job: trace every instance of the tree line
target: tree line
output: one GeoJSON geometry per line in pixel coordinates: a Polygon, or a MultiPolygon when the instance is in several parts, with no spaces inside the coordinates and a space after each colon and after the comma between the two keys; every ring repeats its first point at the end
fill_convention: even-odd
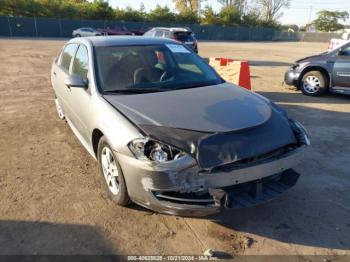
{"type": "Polygon", "coordinates": [[[172,11],[169,7],[157,5],[155,8],[147,12],[145,10],[145,5],[143,4],[138,8],[134,8],[129,6],[123,9],[119,8],[112,8],[107,0],[95,0],[91,1],[83,0],[0,0],[0,15],[5,16],[49,17],[77,19],[109,20],[130,21],[141,22],[141,21],[177,23],[189,23],[215,25],[235,25],[258,26],[279,26],[277,20],[281,14],[280,10],[284,7],[288,7],[290,0],[258,0],[254,1],[242,0],[217,0],[221,5],[221,9],[216,13],[212,7],[205,5],[204,0],[173,0],[177,11],[172,11]]]}
{"type": "MultiPolygon", "coordinates": [[[[282,14],[281,9],[289,7],[291,0],[217,0],[221,5],[220,11],[216,12],[212,7],[207,5],[205,0],[173,0],[176,10],[172,11],[169,7],[157,5],[154,9],[146,12],[144,3],[138,8],[134,8],[130,6],[123,8],[112,8],[107,0],[95,0],[91,1],[85,0],[0,0],[0,15],[5,16],[49,17],[77,19],[110,20],[144,22],[184,23],[193,24],[216,25],[235,25],[254,26],[273,27],[284,30],[299,31],[298,25],[286,25],[282,26],[278,21],[282,14]]],[[[318,12],[318,16],[314,23],[318,31],[333,31],[340,30],[345,27],[338,21],[349,19],[349,14],[345,11],[331,11],[323,10],[318,12]]]]}

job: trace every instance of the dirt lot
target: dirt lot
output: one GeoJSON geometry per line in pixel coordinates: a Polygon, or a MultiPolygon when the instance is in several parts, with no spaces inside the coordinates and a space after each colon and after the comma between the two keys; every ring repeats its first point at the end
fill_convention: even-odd
{"type": "Polygon", "coordinates": [[[322,254],[331,257],[350,252],[350,97],[330,95],[320,98],[311,98],[282,86],[283,74],[287,66],[297,58],[323,51],[328,45],[324,43],[199,43],[200,54],[204,56],[220,56],[250,60],[253,85],[254,90],[278,103],[288,111],[290,115],[302,122],[310,132],[312,145],[305,156],[304,163],[296,169],[302,175],[296,187],[277,200],[265,205],[217,215],[211,219],[186,218],[157,214],[136,206],[128,208],[118,207],[108,200],[100,184],[96,163],[79,143],[67,125],[56,117],[52,91],[49,76],[51,62],[65,41],[50,40],[12,40],[0,39],[0,248],[0,254],[94,254],[107,253],[130,254],[201,254],[208,248],[231,254],[292,254],[303,255],[322,254]]]}

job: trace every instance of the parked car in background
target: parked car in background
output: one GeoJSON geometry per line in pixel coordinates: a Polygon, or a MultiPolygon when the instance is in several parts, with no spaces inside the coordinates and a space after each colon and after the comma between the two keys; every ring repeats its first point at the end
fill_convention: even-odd
{"type": "Polygon", "coordinates": [[[104,29],[98,29],[102,34],[107,35],[132,35],[136,34],[132,32],[125,27],[126,26],[120,25],[116,25],[112,28],[108,27],[104,29]]]}
{"type": "Polygon", "coordinates": [[[201,216],[219,212],[226,208],[231,209],[257,205],[273,199],[295,185],[300,175],[292,169],[303,159],[303,151],[309,143],[307,133],[300,123],[288,117],[285,111],[264,97],[224,81],[207,63],[187,47],[175,40],[133,36],[74,38],[67,43],[52,65],[51,80],[56,98],[55,102],[59,117],[66,120],[81,143],[98,162],[102,182],[111,200],[120,205],[127,205],[131,201],[160,212],[192,216],[201,216]]]}
{"type": "Polygon", "coordinates": [[[182,43],[183,43],[188,46],[192,49],[197,53],[198,53],[198,48],[197,41],[193,32],[188,28],[173,27],[169,28],[165,27],[155,27],[145,33],[144,36],[151,37],[161,37],[173,39],[182,43]]]}
{"type": "Polygon", "coordinates": [[[332,51],[348,43],[350,43],[350,34],[348,33],[343,33],[342,38],[332,38],[329,43],[328,50],[328,52],[332,51]]]}
{"type": "Polygon", "coordinates": [[[82,27],[84,28],[79,28],[75,30],[73,30],[72,35],[74,37],[79,37],[94,36],[98,36],[102,35],[102,33],[93,28],[89,27],[82,27]]]}
{"type": "Polygon", "coordinates": [[[133,35],[139,35],[137,36],[145,35],[143,34],[151,29],[151,27],[143,25],[141,27],[136,29],[137,28],[129,28],[129,31],[133,33],[135,34],[133,35]]]}
{"type": "Polygon", "coordinates": [[[289,68],[285,74],[285,83],[296,87],[306,95],[313,96],[319,96],[328,91],[341,94],[346,94],[350,95],[350,43],[348,43],[328,52],[300,59],[294,65],[289,68]]]}

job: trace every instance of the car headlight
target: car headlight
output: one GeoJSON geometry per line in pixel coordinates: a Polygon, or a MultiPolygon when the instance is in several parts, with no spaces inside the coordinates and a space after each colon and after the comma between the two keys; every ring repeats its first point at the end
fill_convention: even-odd
{"type": "Polygon", "coordinates": [[[148,160],[161,163],[161,162],[165,162],[175,160],[186,155],[187,154],[171,146],[161,142],[148,138],[139,138],[131,141],[128,145],[129,148],[136,158],[139,159],[148,160]]]}
{"type": "Polygon", "coordinates": [[[295,120],[290,119],[290,123],[296,137],[299,143],[303,144],[304,145],[309,145],[311,144],[309,138],[308,133],[305,127],[299,122],[295,120]]]}

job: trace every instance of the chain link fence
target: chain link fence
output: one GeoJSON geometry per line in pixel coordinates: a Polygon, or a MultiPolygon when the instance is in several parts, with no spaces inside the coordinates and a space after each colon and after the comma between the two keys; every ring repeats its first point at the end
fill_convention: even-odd
{"type": "Polygon", "coordinates": [[[324,42],[328,41],[332,38],[339,38],[339,34],[321,33],[303,33],[283,32],[270,28],[256,27],[238,26],[186,24],[174,23],[152,22],[125,22],[105,20],[84,20],[52,18],[9,17],[0,17],[0,36],[11,37],[50,37],[67,38],[72,36],[72,31],[80,27],[106,28],[108,27],[112,28],[117,25],[124,26],[130,30],[137,30],[146,31],[152,27],[161,26],[169,27],[176,26],[185,26],[191,28],[196,35],[197,40],[232,41],[313,41],[324,42]]]}

